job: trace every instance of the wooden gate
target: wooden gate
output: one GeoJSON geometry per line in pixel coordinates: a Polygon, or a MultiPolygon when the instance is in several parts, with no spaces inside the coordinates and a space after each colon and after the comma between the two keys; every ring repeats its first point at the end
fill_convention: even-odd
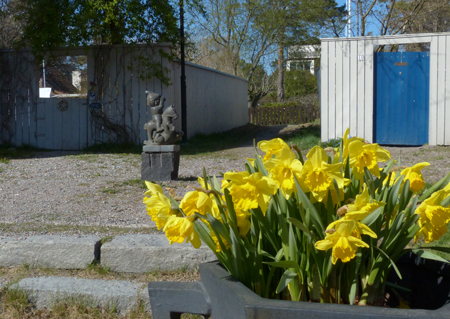
{"type": "Polygon", "coordinates": [[[37,103],[36,118],[36,131],[37,147],[41,148],[59,150],[80,150],[88,146],[88,127],[89,121],[87,98],[39,98],[37,103]]]}
{"type": "Polygon", "coordinates": [[[312,105],[306,106],[287,106],[269,107],[249,108],[249,123],[257,125],[267,126],[272,125],[303,124],[304,123],[314,122],[315,120],[320,118],[319,109],[312,105]]]}
{"type": "Polygon", "coordinates": [[[381,52],[375,54],[374,93],[374,141],[380,144],[395,145],[422,145],[428,143],[429,103],[429,89],[430,55],[426,52],[381,52]]]}

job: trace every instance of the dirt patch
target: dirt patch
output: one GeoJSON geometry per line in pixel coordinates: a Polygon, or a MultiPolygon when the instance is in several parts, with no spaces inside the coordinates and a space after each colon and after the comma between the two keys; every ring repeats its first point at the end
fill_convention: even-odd
{"type": "MultiPolygon", "coordinates": [[[[53,152],[36,154],[36,158],[12,159],[7,163],[0,163],[0,236],[26,236],[42,234],[89,234],[107,236],[128,233],[141,233],[158,232],[150,219],[142,202],[145,190],[140,179],[141,158],[139,154],[87,154],[53,152]]],[[[254,143],[278,137],[286,137],[302,129],[302,126],[294,125],[242,128],[242,142],[240,146],[221,150],[205,154],[183,155],[180,160],[179,180],[159,182],[168,196],[167,188],[173,188],[179,197],[192,190],[189,186],[197,186],[197,178],[203,175],[203,167],[209,175],[220,176],[221,172],[234,171],[243,171],[246,158],[254,158],[255,152],[254,143]],[[249,135],[244,135],[247,128],[249,135]]],[[[432,164],[422,171],[426,182],[433,183],[445,176],[450,170],[450,147],[442,146],[422,146],[420,147],[386,147],[401,166],[411,166],[417,163],[426,161],[432,164]]]]}

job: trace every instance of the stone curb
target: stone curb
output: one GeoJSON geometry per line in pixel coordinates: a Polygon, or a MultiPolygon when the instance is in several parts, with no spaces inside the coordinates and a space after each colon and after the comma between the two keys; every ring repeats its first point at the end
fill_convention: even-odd
{"type": "MultiPolygon", "coordinates": [[[[195,268],[201,263],[217,259],[214,254],[206,246],[196,250],[189,244],[169,244],[165,235],[145,234],[115,236],[111,241],[101,244],[101,238],[95,236],[67,237],[46,235],[42,236],[33,236],[23,239],[16,239],[8,237],[0,237],[0,266],[7,267],[19,267],[25,265],[33,267],[68,269],[84,269],[93,262],[99,263],[104,267],[108,267],[113,271],[142,273],[157,270],[175,270],[185,268],[195,268]]],[[[24,290],[33,304],[38,308],[51,308],[55,301],[69,299],[107,308],[114,307],[120,314],[125,314],[140,305],[144,306],[145,311],[150,312],[150,306],[147,287],[127,281],[83,279],[69,277],[39,277],[35,278],[26,278],[8,288],[24,290]]],[[[4,278],[0,278],[0,294],[7,283],[4,278]]]]}
{"type": "Polygon", "coordinates": [[[120,314],[125,314],[137,309],[143,303],[145,311],[150,312],[149,298],[147,288],[143,285],[126,281],[110,280],[84,279],[68,277],[38,277],[36,278],[27,278],[23,279],[18,283],[13,285],[8,289],[17,289],[26,292],[29,299],[38,309],[46,308],[51,309],[57,302],[72,301],[95,307],[99,306],[105,309],[114,310],[120,314]]]}

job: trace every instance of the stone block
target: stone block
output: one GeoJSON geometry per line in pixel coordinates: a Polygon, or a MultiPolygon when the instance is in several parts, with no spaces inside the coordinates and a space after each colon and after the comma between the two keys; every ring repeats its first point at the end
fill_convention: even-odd
{"type": "Polygon", "coordinates": [[[143,152],[151,152],[149,153],[156,152],[176,152],[180,151],[180,145],[154,145],[150,144],[152,145],[144,145],[143,148],[143,152]]]}
{"type": "Polygon", "coordinates": [[[99,306],[105,309],[114,309],[121,314],[125,314],[138,307],[141,302],[146,310],[149,310],[148,304],[149,300],[148,293],[143,293],[143,284],[132,283],[128,281],[85,279],[68,277],[37,277],[23,279],[18,283],[11,286],[10,289],[18,289],[26,292],[30,301],[39,309],[45,308],[50,309],[58,302],[67,302],[80,303],[95,307],[99,306]]]}
{"type": "Polygon", "coordinates": [[[191,244],[176,244],[170,245],[168,239],[163,235],[153,235],[137,234],[135,235],[129,235],[117,236],[113,240],[102,245],[101,250],[101,263],[103,267],[108,267],[113,271],[143,273],[158,270],[177,270],[186,267],[193,269],[201,263],[213,260],[216,260],[216,256],[204,243],[200,249],[193,248],[191,244]]]}
{"type": "Polygon", "coordinates": [[[178,150],[174,152],[143,152],[141,156],[142,157],[141,172],[141,179],[147,181],[164,181],[173,180],[178,178],[178,174],[180,154],[178,150]]]}
{"type": "Polygon", "coordinates": [[[9,267],[28,265],[34,267],[68,269],[83,269],[93,262],[93,260],[99,257],[99,242],[101,238],[96,236],[84,236],[77,238],[72,236],[68,237],[44,235],[40,236],[31,236],[23,239],[19,239],[10,237],[0,237],[0,266],[9,267]]]}

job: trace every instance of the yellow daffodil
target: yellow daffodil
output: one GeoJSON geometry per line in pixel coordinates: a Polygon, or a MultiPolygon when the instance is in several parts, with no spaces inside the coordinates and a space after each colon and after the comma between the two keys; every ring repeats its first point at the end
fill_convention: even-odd
{"type": "Polygon", "coordinates": [[[259,172],[251,174],[246,171],[237,173],[229,172],[224,174],[224,179],[230,182],[222,182],[222,186],[229,189],[234,204],[236,208],[245,211],[256,208],[260,206],[264,214],[269,206],[270,195],[274,195],[278,191],[278,186],[277,182],[270,178],[263,175],[259,172]]]}
{"type": "Polygon", "coordinates": [[[159,231],[165,225],[170,216],[174,215],[174,211],[172,209],[170,201],[163,193],[161,186],[145,181],[148,189],[144,194],[151,197],[144,197],[143,202],[146,206],[147,213],[151,216],[152,219],[155,223],[159,231]]]}
{"type": "Polygon", "coordinates": [[[332,263],[335,265],[338,259],[345,263],[349,261],[354,258],[359,247],[364,247],[368,248],[370,246],[358,238],[358,233],[355,232],[357,222],[353,220],[340,220],[335,226],[335,230],[328,230],[325,239],[320,241],[316,242],[315,247],[319,250],[324,250],[333,249],[332,254],[332,263]]]}
{"type": "Polygon", "coordinates": [[[251,215],[248,211],[244,211],[235,208],[236,215],[237,219],[237,225],[239,232],[240,236],[244,236],[247,234],[251,227],[250,217],[251,215]]]}
{"type": "Polygon", "coordinates": [[[450,222],[450,208],[441,206],[441,202],[449,195],[445,189],[434,193],[417,207],[415,213],[420,216],[419,221],[420,230],[415,237],[416,243],[420,235],[422,235],[426,243],[432,242],[443,236],[447,231],[447,223],[450,222]]]}
{"type": "Polygon", "coordinates": [[[270,177],[277,181],[284,195],[288,199],[295,190],[296,188],[294,177],[295,174],[299,178],[303,167],[300,161],[296,157],[294,153],[287,147],[283,147],[276,157],[268,160],[263,165],[268,169],[270,173],[270,177]]]}
{"type": "Polygon", "coordinates": [[[370,172],[375,176],[380,177],[380,170],[378,166],[378,161],[383,162],[390,160],[390,152],[382,148],[377,144],[365,144],[358,140],[350,142],[348,147],[349,151],[350,161],[350,166],[356,179],[362,180],[364,176],[364,167],[367,167],[370,172]]]}
{"type": "Polygon", "coordinates": [[[407,168],[402,170],[400,174],[405,176],[404,180],[403,181],[409,180],[410,182],[410,190],[414,193],[416,193],[423,189],[425,185],[421,171],[424,168],[430,165],[428,162],[423,162],[416,164],[412,167],[407,168]]]}
{"type": "MultiPolygon", "coordinates": [[[[218,239],[213,231],[211,231],[210,235],[212,239],[213,240],[216,247],[216,252],[221,252],[223,251],[218,239]]],[[[232,245],[221,236],[220,237],[222,241],[223,246],[224,245],[226,250],[228,250],[231,246],[232,245]]]]}
{"type": "Polygon", "coordinates": [[[288,144],[286,144],[283,140],[279,138],[277,138],[267,141],[268,140],[261,141],[257,143],[258,148],[265,152],[265,156],[263,158],[263,162],[264,162],[272,158],[272,154],[276,156],[284,147],[290,148],[288,144]]]}
{"type": "MultiPolygon", "coordinates": [[[[354,141],[358,140],[359,141],[364,142],[364,138],[354,137],[349,138],[350,130],[351,129],[347,128],[343,136],[343,152],[342,161],[344,162],[346,161],[349,154],[349,144],[354,141]]],[[[339,161],[340,153],[340,148],[337,148],[336,151],[337,152],[334,158],[334,161],[332,162],[336,163],[339,161]]]]}
{"type": "Polygon", "coordinates": [[[324,150],[319,146],[315,146],[308,152],[306,161],[304,164],[299,182],[305,192],[311,192],[311,200],[322,202],[326,197],[329,189],[333,190],[335,189],[333,179],[337,182],[339,189],[343,188],[346,182],[341,173],[342,163],[334,164],[328,164],[327,162],[328,156],[324,150]]]}
{"type": "Polygon", "coordinates": [[[380,207],[384,206],[385,203],[374,200],[370,198],[369,192],[366,186],[361,194],[357,195],[354,203],[348,205],[347,213],[345,214],[344,219],[350,219],[358,221],[362,220],[371,213],[380,207]]]}
{"type": "Polygon", "coordinates": [[[201,245],[201,242],[199,236],[194,229],[194,225],[195,217],[193,216],[183,217],[171,216],[167,221],[164,227],[164,231],[171,244],[175,243],[182,243],[185,241],[192,244],[194,248],[198,249],[201,245]]]}
{"type": "Polygon", "coordinates": [[[186,216],[192,216],[197,212],[203,215],[209,213],[213,215],[217,215],[213,211],[213,201],[209,195],[203,192],[199,191],[191,191],[187,192],[180,203],[180,208],[182,209],[186,216]]]}
{"type": "MultiPolygon", "coordinates": [[[[361,235],[367,235],[373,238],[377,238],[377,234],[371,230],[368,226],[362,223],[355,220],[355,225],[352,234],[352,236],[356,237],[361,240],[361,235]]],[[[337,220],[331,223],[327,226],[327,230],[335,228],[340,223],[346,221],[345,217],[344,219],[337,220]]],[[[348,219],[346,220],[350,220],[352,219],[348,219]]]]}

